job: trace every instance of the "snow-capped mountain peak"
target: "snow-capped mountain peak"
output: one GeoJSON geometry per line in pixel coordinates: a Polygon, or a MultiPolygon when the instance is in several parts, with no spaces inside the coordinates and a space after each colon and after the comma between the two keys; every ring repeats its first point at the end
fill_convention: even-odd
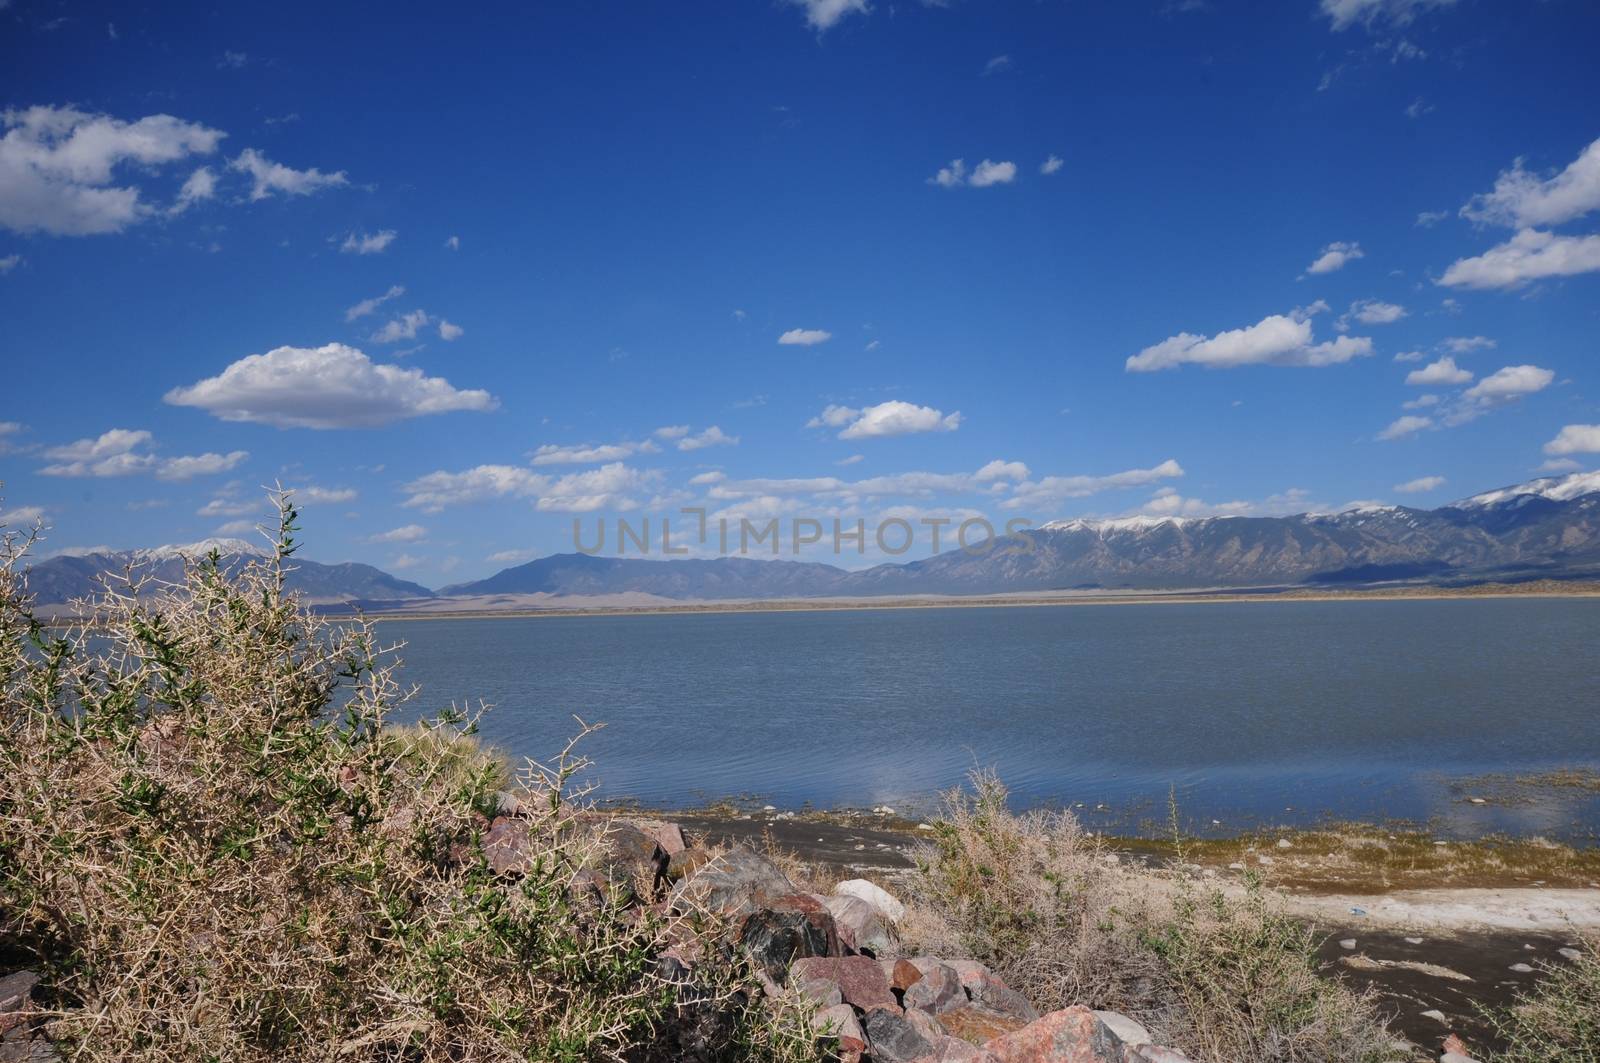
{"type": "Polygon", "coordinates": [[[168,560],[183,557],[203,557],[214,550],[225,556],[245,555],[264,556],[267,552],[261,545],[237,538],[218,538],[214,537],[187,544],[172,544],[132,551],[140,560],[168,560]]]}
{"type": "Polygon", "coordinates": [[[1533,498],[1543,498],[1555,501],[1568,501],[1592,493],[1600,493],[1600,471],[1575,472],[1563,477],[1546,477],[1511,486],[1485,492],[1451,503],[1448,508],[1462,509],[1485,508],[1533,498]]]}

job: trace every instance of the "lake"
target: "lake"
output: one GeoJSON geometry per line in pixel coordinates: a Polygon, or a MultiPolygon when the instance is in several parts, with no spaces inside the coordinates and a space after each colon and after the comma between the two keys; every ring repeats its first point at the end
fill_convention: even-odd
{"type": "Polygon", "coordinates": [[[1215,603],[590,616],[381,622],[383,638],[405,641],[403,679],[422,686],[421,710],[488,701],[482,735],[517,757],[551,755],[575,729],[573,714],[607,726],[585,742],[601,797],[677,808],[728,797],[786,808],[889,806],[916,814],[976,766],[996,768],[1021,805],[1079,805],[1090,821],[1123,830],[1159,830],[1173,793],[1185,825],[1200,832],[1335,818],[1430,820],[1441,833],[1472,835],[1494,830],[1589,838],[1600,826],[1600,794],[1579,787],[1509,786],[1508,779],[1561,767],[1600,768],[1600,599],[1490,599],[1215,603]]]}

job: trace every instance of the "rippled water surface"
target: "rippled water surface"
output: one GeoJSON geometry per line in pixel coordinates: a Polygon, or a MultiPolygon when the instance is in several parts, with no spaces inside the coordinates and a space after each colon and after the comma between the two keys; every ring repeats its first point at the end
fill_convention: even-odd
{"type": "Polygon", "coordinates": [[[1165,818],[1169,791],[1190,825],[1224,830],[1258,821],[1302,822],[1322,816],[1435,819],[1440,829],[1466,833],[1495,829],[1583,836],[1600,827],[1600,795],[1573,788],[1528,791],[1474,776],[1527,776],[1558,766],[1600,768],[1600,601],[1561,598],[920,609],[405,621],[382,624],[385,638],[406,640],[404,678],[423,687],[423,709],[482,699],[493,704],[483,734],[517,756],[549,755],[573,731],[573,713],[608,726],[586,743],[603,796],[670,806],[744,795],[779,805],[922,807],[976,764],[996,767],[1023,803],[1082,803],[1130,826],[1165,818]],[[1496,798],[1484,806],[1468,801],[1482,791],[1496,798]]]}

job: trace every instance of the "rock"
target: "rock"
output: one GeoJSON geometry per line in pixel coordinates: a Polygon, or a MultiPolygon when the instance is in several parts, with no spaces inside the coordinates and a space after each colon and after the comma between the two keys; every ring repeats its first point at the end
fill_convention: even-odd
{"type": "Polygon", "coordinates": [[[494,819],[482,837],[481,844],[484,857],[490,868],[497,875],[519,875],[524,873],[533,859],[533,845],[530,826],[525,821],[500,815],[494,819]]]}
{"type": "Polygon", "coordinates": [[[0,979],[0,1034],[23,1025],[27,1021],[31,995],[39,980],[38,975],[29,969],[12,973],[0,979]]]}
{"type": "Polygon", "coordinates": [[[1125,1046],[1151,1045],[1154,1041],[1148,1030],[1143,1025],[1128,1017],[1114,1011],[1096,1010],[1092,1014],[1116,1035],[1125,1046]]]}
{"type": "Polygon", "coordinates": [[[1280,838],[1276,844],[1278,849],[1285,850],[1292,848],[1292,842],[1286,838],[1280,838]]]}
{"type": "Polygon", "coordinates": [[[711,861],[711,855],[707,850],[695,847],[691,847],[669,856],[666,875],[669,882],[676,883],[697,871],[711,861]]]}
{"type": "Polygon", "coordinates": [[[43,1037],[34,1037],[26,1040],[7,1040],[0,1044],[0,1063],[60,1063],[60,1057],[53,1046],[43,1037]]]}
{"type": "Polygon", "coordinates": [[[747,917],[740,931],[739,943],[772,978],[781,978],[796,958],[834,956],[840,951],[832,918],[824,907],[804,895],[793,895],[776,900],[771,907],[758,910],[747,917]]]}
{"type": "Polygon", "coordinates": [[[800,958],[790,966],[789,982],[803,984],[809,979],[818,978],[829,980],[838,986],[843,1001],[865,1011],[877,1007],[887,1007],[899,1011],[899,1006],[890,988],[889,981],[878,961],[868,957],[849,957],[829,958],[800,958]]]}
{"type": "Polygon", "coordinates": [[[1191,1063],[1190,1058],[1179,1050],[1173,1048],[1151,1045],[1140,1045],[1124,1048],[1124,1063],[1191,1063]]]}
{"type": "Polygon", "coordinates": [[[891,954],[897,947],[897,938],[881,917],[877,909],[859,897],[848,895],[837,895],[823,899],[833,917],[841,942],[854,951],[879,956],[891,954]]]}
{"type": "Polygon", "coordinates": [[[834,887],[833,893],[837,896],[853,896],[861,899],[877,910],[879,914],[893,923],[897,923],[905,917],[905,907],[901,902],[878,886],[864,879],[855,879],[841,882],[834,887]]]}
{"type": "Polygon", "coordinates": [[[669,858],[686,851],[688,846],[680,826],[674,823],[666,823],[657,827],[654,833],[657,844],[661,851],[669,858]]]}
{"type": "Polygon", "coordinates": [[[1353,938],[1339,940],[1338,944],[1341,948],[1347,950],[1354,950],[1357,946],[1357,940],[1353,938]]]}
{"type": "Polygon", "coordinates": [[[1404,939],[1408,944],[1415,945],[1423,945],[1424,939],[1420,937],[1407,937],[1404,939]]]}
{"type": "Polygon", "coordinates": [[[837,984],[825,978],[815,978],[795,987],[801,994],[821,1008],[829,1008],[842,1004],[842,994],[837,984]]]}
{"type": "Polygon", "coordinates": [[[949,1035],[976,1045],[982,1044],[1020,1029],[1027,1024],[1022,1020],[971,1003],[939,1014],[936,1019],[949,1035]]]}
{"type": "Polygon", "coordinates": [[[1017,1031],[992,1040],[984,1046],[1001,1063],[1122,1063],[1124,1042],[1090,1010],[1081,1006],[1073,1006],[1043,1016],[1017,1031]]]}
{"type": "Polygon", "coordinates": [[[908,1063],[930,1053],[935,1045],[919,1029],[915,1021],[910,1019],[896,1006],[874,1007],[866,1011],[863,1023],[873,1063],[908,1063]]]}
{"type": "Polygon", "coordinates": [[[513,792],[502,790],[495,793],[494,798],[498,814],[506,816],[519,816],[531,813],[533,810],[528,807],[524,801],[513,792]]]}
{"type": "Polygon", "coordinates": [[[840,1057],[844,1057],[849,1053],[855,1053],[857,1057],[866,1051],[867,1045],[866,1036],[852,1008],[845,1004],[836,1004],[819,1011],[813,1018],[813,1026],[821,1036],[833,1038],[837,1043],[840,1057]]]}
{"type": "Polygon", "coordinates": [[[1039,1014],[1027,1000],[981,963],[968,960],[951,960],[947,965],[956,971],[971,1000],[989,1009],[1029,1022],[1039,1019],[1039,1014]]]}
{"type": "Polygon", "coordinates": [[[1518,973],[1533,973],[1534,968],[1530,965],[1525,963],[1517,963],[1509,966],[1509,970],[1518,973]]]}
{"type": "Polygon", "coordinates": [[[942,964],[933,968],[905,990],[903,1004],[907,1010],[918,1010],[934,1015],[967,1005],[967,998],[959,975],[948,966],[942,964]]]}
{"type": "Polygon", "coordinates": [[[1444,1025],[1449,1025],[1449,1019],[1440,1011],[1436,1009],[1431,1009],[1419,1013],[1424,1017],[1431,1019],[1444,1025]]]}
{"type": "Polygon", "coordinates": [[[609,824],[605,834],[603,864],[613,881],[638,881],[653,894],[665,882],[668,859],[657,842],[654,832],[633,823],[619,820],[609,824]]]}
{"type": "Polygon", "coordinates": [[[908,1023],[931,1045],[935,1045],[942,1041],[947,1035],[943,1027],[938,1023],[937,1019],[926,1011],[911,1009],[904,1009],[904,1015],[908,1023]]]}
{"type": "Polygon", "coordinates": [[[1578,949],[1566,947],[1558,949],[1558,954],[1565,959],[1572,962],[1577,962],[1582,958],[1582,954],[1578,949]]]}
{"type": "Polygon", "coordinates": [[[994,1057],[984,1049],[955,1037],[945,1035],[934,1041],[933,1051],[917,1059],[914,1063],[992,1063],[994,1057]]]}
{"type": "Polygon", "coordinates": [[[671,898],[674,909],[684,911],[697,905],[736,920],[745,918],[776,900],[796,893],[796,887],[771,861],[746,847],[736,846],[706,864],[693,874],[686,877],[674,887],[671,898]]]}
{"type": "Polygon", "coordinates": [[[903,959],[891,961],[884,961],[886,971],[890,979],[891,988],[903,992],[922,979],[923,971],[916,963],[903,959]]]}

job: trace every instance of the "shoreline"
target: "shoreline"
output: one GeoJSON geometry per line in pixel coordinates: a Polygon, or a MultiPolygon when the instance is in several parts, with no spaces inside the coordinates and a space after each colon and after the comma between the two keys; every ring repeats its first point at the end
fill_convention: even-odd
{"type": "Polygon", "coordinates": [[[342,612],[331,609],[323,614],[330,620],[366,619],[380,621],[520,619],[571,616],[647,616],[652,615],[872,611],[925,609],[1257,603],[1284,602],[1288,603],[1435,600],[1600,599],[1600,583],[1586,582],[1569,584],[1543,580],[1534,585],[1489,584],[1460,588],[1405,587],[1352,590],[1299,589],[1243,591],[1203,588],[1189,590],[1113,593],[1049,592],[988,595],[912,596],[895,597],[692,600],[631,605],[559,605],[526,607],[446,609],[425,607],[342,612]]]}
{"type": "MultiPolygon", "coordinates": [[[[1228,839],[1182,839],[1179,843],[1101,833],[1107,852],[1128,866],[1160,871],[1184,867],[1229,889],[1242,889],[1246,874],[1256,875],[1277,891],[1289,912],[1329,926],[1393,930],[1416,929],[1455,933],[1554,932],[1600,929],[1600,847],[1581,848],[1533,839],[1495,839],[1448,843],[1448,852],[1428,864],[1436,843],[1424,831],[1398,836],[1381,825],[1351,824],[1339,830],[1275,829],[1228,839]],[[1384,837],[1398,840],[1380,868],[1366,856],[1348,857],[1362,845],[1384,837]],[[1542,858],[1536,869],[1522,865],[1530,852],[1542,858]]],[[[720,807],[685,811],[658,809],[613,810],[619,815],[668,819],[724,843],[785,850],[805,863],[892,881],[913,872],[917,847],[931,836],[926,826],[889,814],[866,812],[744,812],[720,807]]]]}

